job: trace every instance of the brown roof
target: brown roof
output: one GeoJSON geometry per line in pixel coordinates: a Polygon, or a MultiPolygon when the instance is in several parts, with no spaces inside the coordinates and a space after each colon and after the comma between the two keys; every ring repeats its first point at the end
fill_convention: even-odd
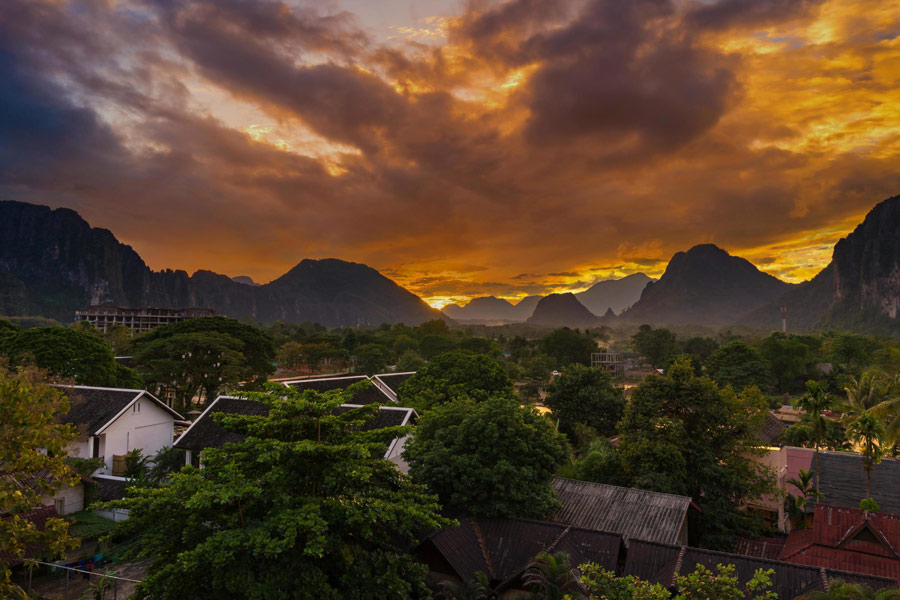
{"type": "Polygon", "coordinates": [[[171,414],[174,419],[181,420],[182,416],[162,402],[144,390],[94,387],[84,386],[61,386],[55,386],[66,392],[70,405],[70,409],[68,413],[59,417],[60,422],[74,424],[79,434],[94,435],[99,433],[102,428],[133,402],[142,396],[149,399],[171,414]]]}
{"type": "Polygon", "coordinates": [[[768,446],[774,446],[779,445],[784,432],[788,428],[783,422],[772,414],[770,412],[763,427],[758,434],[758,438],[760,442],[768,446]]]}
{"type": "MultiPolygon", "coordinates": [[[[45,529],[47,521],[52,518],[58,518],[59,516],[54,506],[46,506],[13,516],[7,517],[4,520],[19,518],[27,520],[35,524],[38,530],[42,531],[45,529]]],[[[8,552],[0,551],[0,562],[4,562],[8,564],[17,564],[21,562],[19,558],[8,552]]],[[[26,549],[25,556],[34,556],[40,550],[40,546],[31,546],[26,549]]]]}
{"type": "Polygon", "coordinates": [[[627,539],[632,538],[675,544],[686,520],[691,501],[689,497],[556,477],[552,482],[552,486],[562,507],[552,517],[553,521],[597,531],[619,533],[627,539]]]}
{"type": "Polygon", "coordinates": [[[609,570],[615,570],[622,542],[620,535],[594,531],[554,523],[515,519],[492,519],[480,517],[462,517],[458,526],[445,528],[429,536],[424,544],[433,546],[460,579],[471,580],[479,571],[486,574],[497,590],[514,587],[517,580],[540,552],[565,552],[569,557],[569,564],[575,566],[589,561],[609,570]]]}

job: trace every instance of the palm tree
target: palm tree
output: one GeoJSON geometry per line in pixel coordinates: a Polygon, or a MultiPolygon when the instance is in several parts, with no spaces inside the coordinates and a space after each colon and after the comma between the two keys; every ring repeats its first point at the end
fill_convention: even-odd
{"type": "MultiPolygon", "coordinates": [[[[805,411],[809,419],[810,426],[812,430],[815,452],[814,456],[815,462],[814,473],[819,474],[819,452],[821,441],[826,432],[826,419],[822,413],[831,407],[833,402],[824,384],[810,380],[806,382],[806,392],[797,402],[797,406],[805,411]]],[[[815,490],[818,495],[818,477],[816,477],[815,490]]]]}
{"type": "Polygon", "coordinates": [[[873,408],[881,402],[882,396],[882,392],[880,386],[880,382],[873,373],[867,372],[862,374],[859,378],[851,377],[851,383],[845,389],[847,396],[847,405],[844,410],[845,414],[851,417],[859,416],[863,412],[873,408]]]}
{"type": "Polygon", "coordinates": [[[815,591],[799,597],[795,600],[900,600],[900,588],[884,589],[876,591],[869,587],[859,584],[851,584],[835,578],[832,582],[828,592],[815,591]]]}
{"type": "Polygon", "coordinates": [[[885,430],[882,422],[869,411],[865,411],[854,421],[849,425],[848,432],[851,437],[862,450],[863,458],[863,464],[866,475],[866,497],[871,499],[870,488],[870,478],[872,470],[880,461],[885,452],[882,442],[885,436],[885,430]]]}
{"type": "Polygon", "coordinates": [[[793,521],[803,519],[799,527],[805,527],[805,515],[804,508],[810,499],[819,501],[824,499],[824,495],[813,487],[814,470],[807,471],[801,468],[799,472],[798,478],[792,478],[787,480],[787,484],[794,485],[799,491],[799,496],[786,495],[785,502],[787,511],[793,521]]]}
{"type": "Polygon", "coordinates": [[[440,600],[489,600],[497,597],[491,588],[490,583],[486,574],[478,570],[473,579],[458,583],[444,582],[441,585],[441,589],[436,596],[440,600]]]}
{"type": "Polygon", "coordinates": [[[535,558],[524,574],[522,580],[524,585],[532,590],[532,597],[536,600],[561,600],[568,595],[580,598],[584,591],[575,570],[570,567],[567,554],[563,552],[552,554],[541,552],[535,558]]]}

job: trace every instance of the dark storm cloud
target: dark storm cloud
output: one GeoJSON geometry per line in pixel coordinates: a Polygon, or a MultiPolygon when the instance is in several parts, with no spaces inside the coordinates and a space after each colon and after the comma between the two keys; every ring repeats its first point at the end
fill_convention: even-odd
{"type": "Polygon", "coordinates": [[[723,30],[733,28],[754,28],[809,15],[823,4],[824,0],[720,0],[718,1],[701,5],[690,12],[686,19],[687,24],[695,28],[705,30],[723,30]]]}

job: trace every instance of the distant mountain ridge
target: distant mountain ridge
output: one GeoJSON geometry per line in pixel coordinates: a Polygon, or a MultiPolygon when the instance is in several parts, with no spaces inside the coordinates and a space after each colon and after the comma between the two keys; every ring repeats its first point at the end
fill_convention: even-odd
{"type": "MultiPolygon", "coordinates": [[[[515,305],[505,300],[490,296],[475,298],[463,306],[452,304],[444,307],[442,311],[452,319],[462,321],[493,322],[524,322],[531,317],[537,305],[545,297],[536,295],[523,298],[515,305]]],[[[574,294],[578,301],[596,315],[604,315],[609,308],[616,314],[633,304],[638,300],[644,287],[653,280],[642,272],[617,279],[597,282],[587,290],[574,294]]]]}
{"type": "Polygon", "coordinates": [[[278,320],[289,322],[314,322],[327,326],[356,326],[403,322],[410,325],[445,317],[419,298],[368,266],[336,259],[303,260],[286,274],[267,284],[257,286],[206,270],[199,270],[191,276],[180,270],[152,271],[132,248],[119,242],[109,230],[92,227],[74,211],[3,200],[0,204],[0,314],[10,316],[46,316],[64,322],[73,320],[75,311],[92,304],[132,306],[212,307],[220,314],[236,318],[251,318],[264,324],[278,320]]]}
{"type": "Polygon", "coordinates": [[[713,244],[702,244],[674,255],[661,278],[645,286],[639,301],[621,315],[622,319],[633,322],[674,325],[679,324],[721,325],[734,324],[747,312],[775,299],[793,286],[761,271],[745,259],[733,256],[713,244]]]}
{"type": "Polygon", "coordinates": [[[743,324],[760,327],[780,327],[780,307],[786,307],[788,330],[825,329],[829,328],[875,334],[900,334],[900,234],[900,196],[895,196],[877,204],[848,236],[838,241],[834,248],[831,263],[811,280],[797,286],[772,301],[748,313],[740,320],[743,324]]]}
{"type": "Polygon", "coordinates": [[[592,313],[571,293],[550,294],[539,301],[532,315],[525,323],[548,327],[565,327],[588,328],[598,325],[598,317],[592,313]]]}

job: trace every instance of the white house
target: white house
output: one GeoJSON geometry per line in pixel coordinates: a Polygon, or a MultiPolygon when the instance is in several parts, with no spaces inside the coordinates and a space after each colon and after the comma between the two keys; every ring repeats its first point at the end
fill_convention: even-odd
{"type": "Polygon", "coordinates": [[[176,421],[182,421],[183,417],[145,390],[106,388],[83,386],[57,386],[67,392],[71,410],[60,420],[76,427],[77,437],[67,448],[70,456],[88,458],[103,457],[105,466],[102,471],[113,472],[113,456],[122,456],[135,449],[140,449],[144,456],[152,457],[164,447],[172,446],[174,442],[174,426],[176,421]]]}

